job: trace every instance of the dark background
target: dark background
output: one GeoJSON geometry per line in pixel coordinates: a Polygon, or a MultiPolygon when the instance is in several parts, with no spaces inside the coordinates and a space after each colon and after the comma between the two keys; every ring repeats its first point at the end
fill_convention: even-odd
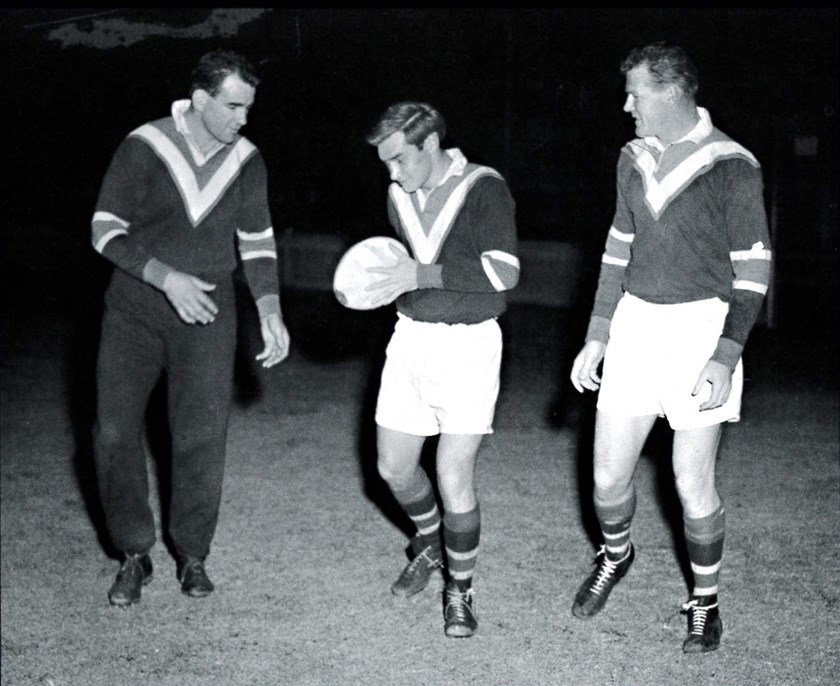
{"type": "Polygon", "coordinates": [[[99,186],[113,151],[128,132],[148,120],[167,115],[171,101],[186,96],[191,68],[203,52],[222,46],[246,53],[258,66],[263,79],[246,133],[261,149],[269,168],[274,229],[338,234],[350,241],[389,231],[385,218],[386,173],[362,135],[387,105],[401,99],[425,99],[441,109],[451,130],[446,144],[460,146],[470,159],[496,167],[506,176],[517,203],[520,238],[576,243],[595,268],[614,207],[614,171],[619,149],[633,134],[631,118],[622,111],[624,82],[617,66],[630,48],[661,38],[685,46],[700,70],[699,104],[709,108],[714,123],[755,154],[764,167],[767,205],[776,251],[776,279],[765,318],[774,327],[836,337],[838,305],[837,129],[838,13],[836,9],[607,8],[589,9],[271,9],[233,33],[221,31],[210,37],[183,38],[184,29],[206,21],[211,8],[42,9],[8,10],[0,14],[3,78],[2,208],[4,302],[62,303],[69,297],[97,305],[110,267],[89,246],[89,223],[99,186]],[[64,43],[54,38],[63,27],[89,33],[102,12],[107,18],[169,27],[159,35],[109,49],[64,43]]]}

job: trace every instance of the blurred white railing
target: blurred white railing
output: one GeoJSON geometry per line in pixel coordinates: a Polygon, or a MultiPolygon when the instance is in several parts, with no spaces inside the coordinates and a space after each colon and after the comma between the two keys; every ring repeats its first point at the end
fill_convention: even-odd
{"type": "MultiPolygon", "coordinates": [[[[579,295],[582,253],[575,244],[547,241],[519,241],[519,255],[521,266],[521,276],[519,284],[509,295],[510,302],[533,304],[562,308],[575,307],[579,295]]],[[[298,232],[287,228],[278,239],[284,287],[307,289],[331,290],[333,274],[340,258],[349,245],[343,237],[332,234],[298,232]]]]}

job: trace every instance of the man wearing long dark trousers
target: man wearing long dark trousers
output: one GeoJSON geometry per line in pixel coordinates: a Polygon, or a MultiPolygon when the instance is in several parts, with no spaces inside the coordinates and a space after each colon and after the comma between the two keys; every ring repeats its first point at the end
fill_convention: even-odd
{"type": "Polygon", "coordinates": [[[177,553],[177,572],[183,594],[202,598],[215,590],[205,568],[220,509],[237,328],[233,278],[237,247],[259,315],[264,348],[256,358],[269,368],[288,355],[289,337],[281,316],[275,243],[267,202],[265,165],[257,148],[239,133],[252,106],[258,80],[249,62],[236,53],[218,51],[204,55],[193,72],[190,99],[173,102],[171,115],[136,128],[119,146],[104,179],[92,223],[92,244],[116,267],[107,290],[97,370],[97,418],[94,441],[99,488],[109,534],[124,560],[109,593],[110,604],[126,607],[140,600],[142,586],[152,579],[150,550],[157,538],[148,496],[148,475],[142,435],[149,396],[163,373],[166,377],[168,414],[172,439],[171,496],[169,531],[177,553]]]}

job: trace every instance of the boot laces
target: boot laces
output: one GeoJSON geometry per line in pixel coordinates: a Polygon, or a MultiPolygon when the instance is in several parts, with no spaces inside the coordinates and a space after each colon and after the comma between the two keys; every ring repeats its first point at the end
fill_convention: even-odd
{"type": "Polygon", "coordinates": [[[405,571],[408,573],[413,573],[421,564],[425,564],[428,567],[433,568],[441,566],[441,561],[432,558],[429,554],[431,550],[431,547],[427,547],[422,551],[410,562],[405,571]]]}
{"type": "Polygon", "coordinates": [[[456,588],[446,588],[446,599],[447,601],[445,610],[446,615],[457,622],[466,622],[472,614],[471,602],[475,591],[471,588],[465,591],[461,591],[456,588]]]}
{"type": "Polygon", "coordinates": [[[615,575],[619,562],[610,560],[606,555],[605,549],[603,546],[598,554],[603,556],[599,566],[598,574],[590,590],[595,594],[600,594],[611,578],[615,575]]]}
{"type": "Polygon", "coordinates": [[[709,606],[699,606],[699,599],[692,599],[682,605],[682,610],[690,615],[691,627],[690,634],[703,636],[704,632],[709,610],[717,606],[716,604],[709,606]]]}

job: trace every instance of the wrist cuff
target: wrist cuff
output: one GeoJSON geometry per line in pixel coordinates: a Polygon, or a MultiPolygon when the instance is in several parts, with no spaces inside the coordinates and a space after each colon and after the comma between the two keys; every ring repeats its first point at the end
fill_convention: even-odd
{"type": "Polygon", "coordinates": [[[732,370],[734,370],[743,352],[743,346],[731,339],[725,338],[720,338],[715,351],[711,359],[725,365],[732,370]]]}
{"type": "Polygon", "coordinates": [[[601,316],[592,316],[590,320],[585,339],[585,343],[593,340],[607,343],[609,339],[609,333],[611,322],[611,320],[601,316]]]}
{"type": "Polygon", "coordinates": [[[256,304],[260,318],[263,318],[272,314],[280,314],[281,312],[280,304],[278,295],[269,294],[261,297],[256,301],[256,304]]]}
{"type": "Polygon", "coordinates": [[[418,263],[417,272],[417,279],[418,289],[439,288],[443,288],[442,269],[442,265],[438,264],[426,264],[418,263]]]}
{"type": "Polygon", "coordinates": [[[142,277],[143,280],[161,290],[163,289],[164,282],[167,276],[174,271],[171,267],[161,262],[155,258],[151,258],[146,264],[143,270],[142,277]]]}

